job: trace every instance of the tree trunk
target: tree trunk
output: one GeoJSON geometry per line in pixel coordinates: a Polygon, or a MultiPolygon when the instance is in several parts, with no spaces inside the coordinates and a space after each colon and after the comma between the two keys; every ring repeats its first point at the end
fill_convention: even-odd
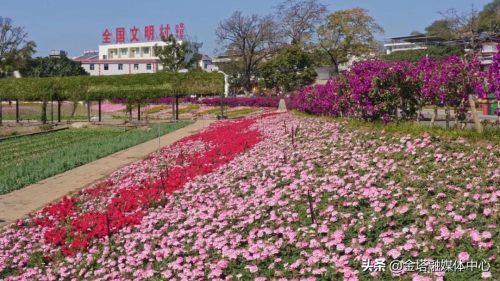
{"type": "Polygon", "coordinates": [[[137,108],[138,106],[137,111],[138,117],[138,121],[142,120],[141,119],[141,114],[140,109],[141,111],[140,103],[138,103],[137,108]]]}
{"type": "Polygon", "coordinates": [[[42,124],[46,124],[47,122],[47,101],[43,101],[42,104],[42,113],[41,118],[42,124]]]}
{"type": "Polygon", "coordinates": [[[175,120],[175,103],[173,99],[172,102],[172,120],[175,120]]]}
{"type": "Polygon", "coordinates": [[[98,121],[101,122],[102,120],[102,113],[101,109],[102,101],[100,98],[98,101],[98,121]]]}
{"type": "Polygon", "coordinates": [[[455,129],[459,128],[458,112],[458,108],[454,108],[454,127],[455,129]]]}
{"type": "Polygon", "coordinates": [[[78,106],[78,102],[77,101],[73,101],[73,105],[72,110],[70,117],[71,120],[74,116],[75,115],[77,106],[78,106]]]}
{"type": "Polygon", "coordinates": [[[175,120],[179,120],[179,97],[177,94],[175,98],[176,109],[175,116],[175,120]]]}
{"type": "Polygon", "coordinates": [[[475,126],[476,130],[480,133],[484,132],[483,131],[483,128],[481,123],[477,115],[476,109],[475,102],[471,94],[468,97],[469,105],[471,109],[472,116],[475,126]]]}
{"type": "Polygon", "coordinates": [[[19,123],[20,119],[19,108],[19,99],[16,99],[16,123],[19,123]]]}
{"type": "Polygon", "coordinates": [[[450,110],[448,106],[446,106],[445,109],[445,115],[446,125],[446,129],[449,129],[450,127],[450,110]]]}
{"type": "Polygon", "coordinates": [[[0,126],[4,125],[3,124],[3,118],[2,105],[2,101],[0,98],[0,126]]]}
{"type": "Polygon", "coordinates": [[[220,101],[221,116],[220,119],[224,119],[224,94],[221,94],[220,101]]]}
{"type": "Polygon", "coordinates": [[[91,102],[89,101],[87,101],[87,118],[89,123],[91,120],[91,112],[90,108],[91,106],[91,102]]]}
{"type": "Polygon", "coordinates": [[[335,62],[332,62],[333,69],[333,73],[332,74],[334,75],[338,75],[340,72],[339,68],[339,64],[335,62]]]}
{"type": "Polygon", "coordinates": [[[430,126],[433,127],[437,118],[438,114],[438,107],[436,106],[434,107],[434,111],[430,124],[430,126]]]}
{"type": "Polygon", "coordinates": [[[58,100],[57,103],[58,111],[57,116],[58,114],[58,123],[62,122],[61,121],[61,104],[62,104],[61,100],[58,100]]]}
{"type": "Polygon", "coordinates": [[[51,123],[55,122],[54,121],[54,111],[53,104],[53,100],[51,100],[51,123]]]}

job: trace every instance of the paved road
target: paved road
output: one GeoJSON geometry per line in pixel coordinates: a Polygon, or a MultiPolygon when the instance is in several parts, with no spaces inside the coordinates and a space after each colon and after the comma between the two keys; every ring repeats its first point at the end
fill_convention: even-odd
{"type": "MultiPolygon", "coordinates": [[[[22,218],[32,212],[42,208],[48,204],[57,200],[62,197],[94,183],[108,176],[113,172],[129,164],[140,160],[158,149],[158,139],[154,139],[111,155],[60,174],[4,195],[0,195],[0,227],[1,227],[22,218]]],[[[185,137],[193,134],[209,126],[214,120],[198,120],[195,123],[165,135],[160,138],[160,146],[167,146],[185,137]]]]}

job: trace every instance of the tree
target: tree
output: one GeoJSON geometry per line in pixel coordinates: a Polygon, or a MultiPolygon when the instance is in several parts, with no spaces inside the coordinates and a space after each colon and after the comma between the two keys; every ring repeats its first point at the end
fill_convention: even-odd
{"type": "Polygon", "coordinates": [[[416,30],[413,31],[409,34],[412,36],[423,36],[426,35],[421,32],[416,30]]]}
{"type": "Polygon", "coordinates": [[[26,67],[20,70],[23,76],[34,77],[61,77],[70,76],[89,75],[81,65],[81,63],[74,61],[64,56],[60,57],[38,57],[34,59],[29,60],[26,67]]]}
{"type": "Polygon", "coordinates": [[[291,45],[280,52],[277,56],[263,64],[260,69],[260,75],[263,79],[264,83],[267,88],[274,88],[287,92],[295,90],[303,86],[313,83],[317,75],[313,67],[313,63],[312,59],[308,53],[302,50],[299,46],[291,45]]]}
{"type": "Polygon", "coordinates": [[[440,12],[443,18],[435,21],[428,27],[426,29],[427,33],[430,35],[438,36],[448,40],[453,39],[463,39],[467,47],[473,50],[477,50],[479,47],[479,39],[481,31],[479,24],[479,13],[472,5],[470,12],[465,12],[460,14],[454,9],[450,9],[444,12],[440,12]]]}
{"type": "Polygon", "coordinates": [[[457,45],[447,45],[443,46],[431,46],[424,50],[418,50],[396,51],[382,57],[386,60],[393,61],[417,61],[424,57],[428,57],[437,59],[446,57],[451,55],[455,55],[460,56],[464,54],[464,50],[461,46],[457,45]]]}
{"type": "Polygon", "coordinates": [[[242,75],[243,71],[243,66],[240,60],[232,60],[222,63],[218,63],[217,66],[221,71],[228,75],[229,87],[229,91],[230,95],[242,94],[244,91],[242,75]]]}
{"type": "Polygon", "coordinates": [[[435,36],[448,40],[454,39],[457,34],[456,33],[456,28],[451,20],[447,19],[441,19],[435,21],[425,29],[428,36],[435,36]]]}
{"type": "Polygon", "coordinates": [[[324,18],[326,11],[326,6],[320,3],[316,0],[286,0],[276,7],[276,13],[278,16],[282,30],[285,36],[290,40],[291,44],[296,44],[303,45],[311,38],[317,26],[324,18]]]}
{"type": "Polygon", "coordinates": [[[318,46],[325,54],[329,58],[330,62],[334,68],[334,73],[339,73],[339,65],[346,62],[351,58],[355,56],[360,56],[368,54],[377,50],[378,44],[374,37],[374,33],[382,33],[383,29],[375,21],[372,17],[367,14],[367,10],[360,8],[354,8],[346,10],[340,10],[329,15],[326,22],[318,28],[318,37],[319,41],[318,46]]]}
{"type": "Polygon", "coordinates": [[[178,71],[182,69],[186,69],[192,67],[196,60],[196,54],[189,58],[189,54],[190,50],[189,43],[185,42],[179,43],[172,34],[167,38],[162,39],[168,44],[165,46],[154,46],[154,52],[158,57],[162,66],[165,71],[178,71]]]}
{"type": "Polygon", "coordinates": [[[235,11],[231,17],[219,23],[216,31],[216,35],[219,43],[225,48],[227,54],[230,54],[237,60],[241,67],[241,82],[246,92],[249,92],[252,88],[252,80],[256,72],[258,64],[268,56],[276,52],[281,44],[281,38],[277,25],[271,16],[261,16],[254,14],[249,16],[245,16],[239,11],[235,11]]]}
{"type": "Polygon", "coordinates": [[[10,72],[17,70],[23,67],[28,59],[31,57],[35,50],[36,44],[32,41],[28,41],[28,34],[25,32],[23,27],[15,27],[11,19],[8,18],[0,17],[0,77],[5,75],[10,72]]]}
{"type": "Polygon", "coordinates": [[[483,10],[479,14],[478,19],[478,23],[480,31],[487,31],[496,33],[500,32],[500,0],[493,0],[492,2],[484,6],[483,10]]]}

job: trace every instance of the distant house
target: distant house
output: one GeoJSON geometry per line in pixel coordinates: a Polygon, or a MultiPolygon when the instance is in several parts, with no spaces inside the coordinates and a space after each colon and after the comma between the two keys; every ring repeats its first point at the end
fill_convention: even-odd
{"type": "Polygon", "coordinates": [[[400,51],[417,50],[422,50],[426,49],[431,46],[442,44],[446,41],[442,38],[436,36],[416,35],[410,35],[412,36],[395,37],[391,38],[384,44],[384,48],[387,55],[388,55],[394,52],[400,51]]]}
{"type": "Polygon", "coordinates": [[[67,52],[63,50],[51,50],[49,54],[49,57],[52,58],[56,58],[67,57],[67,52]]]}
{"type": "Polygon", "coordinates": [[[386,54],[390,54],[394,52],[414,50],[425,50],[431,46],[454,45],[463,47],[464,51],[468,52],[471,51],[470,46],[474,45],[479,46],[478,51],[480,56],[482,65],[487,67],[492,63],[492,59],[497,50],[497,45],[500,44],[500,35],[496,33],[483,33],[477,38],[475,38],[475,43],[473,44],[471,38],[463,38],[447,41],[442,38],[434,36],[419,35],[398,37],[391,38],[383,44],[386,54]]]}
{"type": "Polygon", "coordinates": [[[205,71],[210,72],[214,71],[218,71],[219,69],[213,62],[212,58],[210,56],[206,55],[202,55],[200,61],[199,59],[198,64],[199,68],[205,71]]]}
{"type": "Polygon", "coordinates": [[[498,33],[482,33],[476,40],[480,43],[479,53],[481,60],[481,62],[483,66],[488,67],[492,64],[493,57],[497,51],[497,47],[500,43],[500,34],[498,33]]]}

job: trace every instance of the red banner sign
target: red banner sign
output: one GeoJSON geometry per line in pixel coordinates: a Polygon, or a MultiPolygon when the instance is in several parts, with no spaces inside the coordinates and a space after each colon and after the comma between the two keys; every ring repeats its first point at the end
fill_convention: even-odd
{"type": "MultiPolygon", "coordinates": [[[[143,41],[149,41],[162,40],[168,38],[171,34],[171,29],[169,24],[161,24],[158,30],[159,32],[157,37],[155,26],[153,25],[148,25],[144,27],[144,32],[142,36],[143,41]]],[[[124,27],[119,27],[115,29],[114,42],[118,44],[125,43],[127,39],[126,30],[124,27]]],[[[140,29],[134,26],[130,30],[128,41],[131,42],[137,42],[141,41],[140,29]]],[[[185,36],[185,27],[184,23],[180,23],[175,26],[175,37],[179,40],[183,40],[185,36]]],[[[104,44],[108,44],[112,43],[113,34],[110,30],[106,28],[102,35],[102,41],[104,44]]]]}

